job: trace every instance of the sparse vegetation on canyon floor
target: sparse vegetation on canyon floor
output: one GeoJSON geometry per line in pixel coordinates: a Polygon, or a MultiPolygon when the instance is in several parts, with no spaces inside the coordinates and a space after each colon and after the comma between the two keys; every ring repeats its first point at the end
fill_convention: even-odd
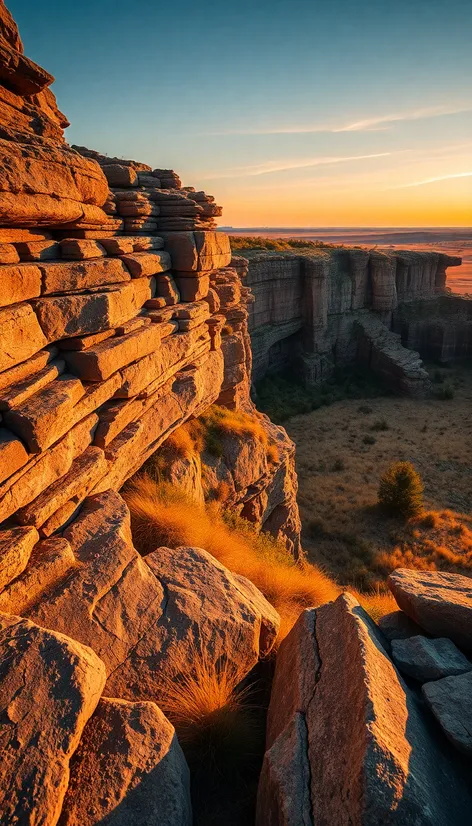
{"type": "Polygon", "coordinates": [[[304,415],[295,416],[286,422],[286,428],[296,445],[299,498],[303,527],[303,545],[311,561],[319,565],[343,585],[354,585],[362,590],[383,583],[387,573],[400,566],[471,573],[472,567],[472,489],[469,459],[472,447],[472,423],[470,419],[470,405],[472,398],[472,373],[468,367],[443,368],[431,367],[431,375],[437,388],[446,384],[454,390],[452,396],[417,399],[394,397],[376,397],[362,404],[350,397],[304,415]],[[424,482],[424,514],[406,521],[383,514],[376,504],[380,477],[390,464],[397,461],[411,461],[424,482]]]}

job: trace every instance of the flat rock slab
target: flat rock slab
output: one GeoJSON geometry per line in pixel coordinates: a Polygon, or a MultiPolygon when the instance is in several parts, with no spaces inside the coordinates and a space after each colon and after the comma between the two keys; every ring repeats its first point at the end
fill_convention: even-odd
{"type": "Polygon", "coordinates": [[[58,351],[56,347],[52,345],[44,349],[37,353],[32,357],[17,365],[0,373],[0,390],[8,392],[12,386],[32,376],[40,371],[57,355],[58,351]]]}
{"type": "Polygon", "coordinates": [[[97,826],[105,823],[110,826],[192,826],[189,771],[173,727],[157,706],[151,702],[132,702],[103,698],[87,724],[71,765],[71,776],[60,820],[60,826],[97,826]]]}
{"type": "MultiPolygon", "coordinates": [[[[47,343],[63,338],[93,334],[111,329],[135,316],[147,300],[155,295],[155,282],[151,277],[133,280],[110,290],[90,294],[47,297],[34,300],[34,305],[41,327],[46,337],[37,349],[47,343]]],[[[0,370],[1,366],[1,333],[0,335],[0,370]]]]}
{"type": "Polygon", "coordinates": [[[39,536],[37,530],[33,527],[19,527],[8,530],[0,531],[0,592],[25,569],[34,546],[39,540],[39,536]]]}
{"type": "Polygon", "coordinates": [[[64,352],[64,357],[70,370],[84,380],[91,381],[102,381],[121,368],[153,352],[160,347],[161,339],[161,332],[159,326],[154,324],[143,325],[140,329],[121,336],[114,337],[81,351],[64,352]]]}
{"type": "Polygon", "coordinates": [[[69,761],[79,742],[83,728],[96,707],[105,683],[105,667],[93,651],[68,637],[40,628],[28,620],[0,613],[0,739],[2,746],[2,758],[0,770],[0,809],[2,823],[26,826],[55,826],[59,817],[69,778],[69,761]]]}
{"type": "Polygon", "coordinates": [[[401,609],[431,635],[451,638],[460,647],[472,651],[472,579],[458,574],[450,573],[398,569],[389,576],[388,585],[401,609]]]}
{"type": "Polygon", "coordinates": [[[3,390],[0,390],[0,411],[8,410],[23,403],[33,395],[41,390],[65,371],[65,363],[62,359],[49,362],[46,367],[29,377],[3,390]]]}
{"type": "Polygon", "coordinates": [[[472,671],[468,673],[452,676],[423,685],[422,692],[426,701],[447,737],[458,750],[468,755],[472,755],[472,671]]]}
{"type": "Polygon", "coordinates": [[[436,740],[414,691],[408,689],[387,654],[379,630],[353,597],[343,593],[333,602],[304,612],[279,648],[268,716],[268,751],[265,756],[258,796],[258,826],[304,826],[311,823],[329,826],[366,826],[420,824],[424,826],[469,824],[472,801],[467,780],[468,771],[454,751],[436,740]],[[290,791],[298,788],[299,806],[293,804],[290,791]],[[309,790],[309,811],[301,808],[309,790]],[[305,757],[310,765],[307,774],[305,757]]]}
{"type": "Polygon", "coordinates": [[[456,646],[452,641],[447,638],[430,639],[423,636],[414,636],[407,639],[393,640],[391,646],[392,658],[401,672],[421,682],[426,682],[432,680],[438,680],[447,676],[458,675],[472,670],[472,664],[456,646]]]}
{"type": "Polygon", "coordinates": [[[66,293],[71,290],[75,290],[109,284],[114,284],[129,281],[131,277],[127,269],[120,259],[114,258],[108,259],[104,259],[53,263],[40,265],[40,269],[43,277],[43,287],[42,292],[46,294],[57,293],[66,293]]]}
{"type": "Polygon", "coordinates": [[[146,276],[150,276],[167,271],[171,266],[171,259],[169,253],[162,250],[159,252],[138,252],[128,255],[124,255],[121,259],[127,267],[133,278],[137,278],[146,276]]]}
{"type": "Polygon", "coordinates": [[[4,420],[8,427],[27,444],[31,453],[39,453],[51,446],[64,431],[64,426],[69,418],[71,426],[75,423],[71,417],[71,413],[73,408],[85,393],[84,387],[79,379],[71,375],[64,374],[22,404],[4,413],[4,420]],[[63,431],[58,433],[58,429],[63,431]]]}

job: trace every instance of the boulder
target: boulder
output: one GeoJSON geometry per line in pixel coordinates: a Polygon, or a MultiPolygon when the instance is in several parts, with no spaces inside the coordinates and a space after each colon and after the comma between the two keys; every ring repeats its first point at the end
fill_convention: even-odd
{"type": "Polygon", "coordinates": [[[414,692],[408,689],[386,653],[381,633],[355,599],[348,594],[341,594],[334,602],[304,612],[279,649],[268,716],[268,751],[265,756],[258,796],[258,826],[292,826],[312,823],[341,826],[365,826],[419,824],[431,826],[468,823],[471,801],[466,771],[451,749],[436,741],[414,692]],[[296,806],[290,796],[296,784],[300,805],[296,806]],[[311,803],[306,811],[307,791],[311,803]]]}
{"type": "Polygon", "coordinates": [[[422,630],[418,624],[411,620],[409,616],[402,611],[398,610],[389,613],[380,618],[377,623],[383,634],[389,641],[405,639],[422,634],[422,630]]]}
{"type": "Polygon", "coordinates": [[[123,700],[103,698],[85,728],[78,748],[71,764],[71,776],[59,824],[63,826],[97,826],[105,823],[110,826],[192,826],[189,771],[173,727],[153,702],[128,702],[123,700]]]}
{"type": "Polygon", "coordinates": [[[268,653],[274,642],[278,627],[278,615],[251,583],[232,574],[200,549],[161,550],[142,560],[132,545],[128,510],[120,496],[112,490],[88,497],[78,517],[63,534],[71,547],[78,564],[59,588],[49,590],[27,615],[44,627],[67,632],[85,644],[90,645],[105,662],[108,676],[107,693],[127,699],[157,699],[165,692],[170,680],[190,671],[194,661],[196,646],[203,646],[217,663],[222,655],[232,664],[238,677],[243,678],[257,662],[259,657],[268,653]]]}
{"type": "Polygon", "coordinates": [[[424,697],[446,736],[458,750],[467,755],[472,755],[472,671],[455,676],[451,676],[422,685],[422,692],[424,697]]]}
{"type": "Polygon", "coordinates": [[[26,567],[34,546],[38,542],[39,538],[38,533],[34,527],[17,527],[8,530],[0,531],[0,592],[14,579],[19,576],[26,567]]]}
{"type": "Polygon", "coordinates": [[[472,651],[472,578],[452,573],[421,571],[406,569],[397,569],[388,577],[388,585],[401,609],[426,631],[435,636],[448,637],[461,647],[472,651]]]}
{"type": "Polygon", "coordinates": [[[70,758],[77,746],[85,724],[95,710],[105,683],[105,670],[103,664],[93,651],[68,637],[40,628],[28,620],[9,615],[0,614],[0,733],[2,748],[0,795],[0,818],[3,824],[22,824],[26,826],[55,826],[58,820],[68,783],[70,758]]]}
{"type": "Polygon", "coordinates": [[[401,672],[421,682],[440,679],[449,676],[461,674],[472,670],[472,664],[454,644],[451,640],[445,638],[429,639],[423,636],[414,636],[407,639],[393,640],[391,646],[392,659],[401,672]]]}

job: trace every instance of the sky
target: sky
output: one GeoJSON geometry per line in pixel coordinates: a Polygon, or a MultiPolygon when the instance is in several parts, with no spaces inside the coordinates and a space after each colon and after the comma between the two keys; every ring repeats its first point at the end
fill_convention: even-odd
{"type": "Polygon", "coordinates": [[[221,0],[83,0],[76,2],[53,0],[7,0],[7,5],[18,23],[26,54],[57,77],[52,89],[71,123],[65,139],[103,152],[177,170],[185,183],[212,193],[225,208],[220,224],[245,227],[398,226],[472,226],[472,2],[468,0],[242,0],[231,3],[221,0]]]}

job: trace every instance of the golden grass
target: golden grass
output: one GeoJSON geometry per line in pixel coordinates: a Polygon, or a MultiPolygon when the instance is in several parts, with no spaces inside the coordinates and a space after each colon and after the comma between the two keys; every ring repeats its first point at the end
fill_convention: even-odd
{"type": "MultiPolygon", "coordinates": [[[[175,548],[184,545],[200,547],[206,550],[230,570],[250,579],[282,616],[278,641],[285,637],[304,608],[318,606],[337,597],[342,589],[318,567],[309,563],[297,564],[282,545],[265,533],[258,534],[246,521],[233,516],[225,522],[217,503],[210,503],[204,508],[188,501],[184,495],[165,483],[159,484],[147,474],[136,476],[123,493],[131,513],[133,537],[137,549],[145,555],[160,546],[175,548]]],[[[379,599],[375,596],[362,595],[362,603],[367,611],[373,598],[373,605],[378,606],[379,599]]],[[[387,610],[392,610],[389,603],[387,610]]]]}
{"type": "Polygon", "coordinates": [[[198,737],[211,738],[214,734],[224,738],[233,736],[233,729],[242,710],[243,701],[247,699],[249,689],[236,689],[241,678],[234,664],[227,661],[215,662],[205,649],[201,650],[195,646],[191,655],[192,671],[183,675],[179,680],[167,679],[159,696],[159,705],[175,727],[182,744],[190,744],[198,737]]]}

